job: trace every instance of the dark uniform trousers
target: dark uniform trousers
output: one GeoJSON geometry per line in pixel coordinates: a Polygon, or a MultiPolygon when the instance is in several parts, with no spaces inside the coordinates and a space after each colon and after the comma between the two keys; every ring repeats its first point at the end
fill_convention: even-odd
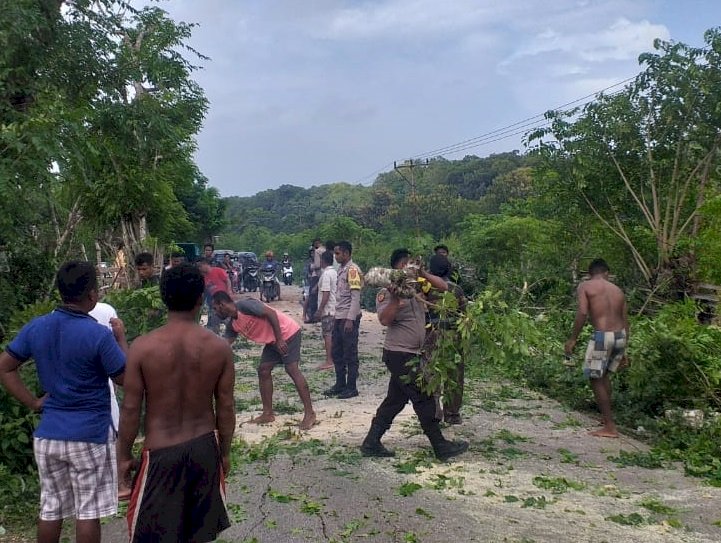
{"type": "Polygon", "coordinates": [[[426,434],[438,428],[438,423],[435,419],[435,401],[433,397],[421,391],[415,382],[420,364],[419,355],[405,352],[384,350],[382,359],[390,373],[390,378],[386,397],[378,408],[374,422],[380,426],[384,431],[389,429],[394,419],[403,409],[409,400],[411,401],[422,428],[426,434]],[[409,366],[408,362],[415,358],[417,363],[409,366]]]}
{"type": "Polygon", "coordinates": [[[356,383],[359,371],[358,344],[359,335],[360,315],[354,321],[352,332],[346,332],[344,328],[347,319],[335,319],[332,337],[332,348],[331,352],[336,374],[336,387],[356,390],[356,383]]]}
{"type": "Polygon", "coordinates": [[[317,311],[318,305],[319,296],[318,287],[320,276],[311,276],[309,283],[309,293],[308,306],[306,314],[311,318],[314,316],[317,311]]]}

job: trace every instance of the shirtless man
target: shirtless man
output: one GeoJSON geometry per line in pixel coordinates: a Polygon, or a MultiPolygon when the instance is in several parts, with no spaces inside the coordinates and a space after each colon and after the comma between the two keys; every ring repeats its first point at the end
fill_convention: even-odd
{"type": "Polygon", "coordinates": [[[602,415],[602,428],[589,434],[598,437],[618,438],[618,432],[612,417],[611,402],[611,387],[609,373],[627,366],[628,362],[625,351],[629,335],[629,327],[625,297],[621,289],[608,281],[609,267],[603,259],[596,259],[589,266],[590,279],[581,283],[578,289],[578,307],[571,336],[565,345],[566,355],[570,356],[585,322],[588,318],[595,329],[587,348],[584,364],[584,375],[589,378],[597,404],[602,415]]]}
{"type": "Polygon", "coordinates": [[[259,386],[263,413],[249,422],[256,424],[267,424],[275,420],[272,402],[273,390],[272,370],[276,364],[283,364],[286,372],[292,379],[304,407],[304,417],[298,427],[302,430],[310,430],[316,422],[316,416],[312,406],[308,384],[299,367],[301,347],[301,327],[290,317],[255,299],[247,298],[241,299],[236,302],[226,293],[221,291],[213,295],[213,308],[223,319],[230,319],[230,323],[226,326],[226,337],[231,346],[239,334],[256,343],[264,345],[258,370],[259,386]]]}
{"type": "Polygon", "coordinates": [[[161,279],[161,295],[168,309],[168,324],[136,339],[129,349],[121,414],[118,450],[118,477],[128,484],[133,463],[132,446],[138,433],[143,396],[146,402],[144,449],[130,500],[127,517],[131,542],[155,541],[162,542],[212,541],[230,524],[225,506],[224,479],[230,468],[229,454],[235,425],[233,390],[235,378],[232,351],[224,340],[195,322],[201,306],[204,289],[203,276],[194,265],[183,264],[165,271],[161,279]]]}

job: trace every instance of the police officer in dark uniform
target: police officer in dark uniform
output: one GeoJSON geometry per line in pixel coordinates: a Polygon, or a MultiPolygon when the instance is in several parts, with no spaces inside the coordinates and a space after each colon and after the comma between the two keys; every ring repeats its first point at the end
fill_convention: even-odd
{"type": "MultiPolygon", "coordinates": [[[[410,399],[422,428],[431,443],[436,457],[441,460],[447,460],[466,451],[469,443],[461,441],[456,442],[446,440],[441,432],[439,424],[435,417],[435,402],[434,397],[420,390],[415,381],[420,364],[419,358],[425,341],[426,312],[422,303],[415,298],[399,298],[392,288],[381,289],[377,296],[376,304],[379,321],[387,328],[383,352],[383,360],[390,373],[390,379],[387,396],[378,408],[368,434],[362,444],[361,451],[364,456],[389,457],[395,454],[383,446],[380,440],[383,435],[390,427],[396,415],[401,412],[410,399]],[[415,358],[417,363],[408,365],[415,358]]],[[[406,249],[396,249],[391,256],[391,268],[402,269],[409,263],[410,252],[406,249]]],[[[446,282],[442,279],[421,270],[418,275],[439,291],[447,290],[446,282]]]]}

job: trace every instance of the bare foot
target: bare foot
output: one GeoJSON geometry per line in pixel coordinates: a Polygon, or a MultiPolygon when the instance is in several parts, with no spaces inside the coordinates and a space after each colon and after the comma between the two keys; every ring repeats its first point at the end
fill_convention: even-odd
{"type": "Polygon", "coordinates": [[[319,365],[314,368],[318,371],[320,371],[334,369],[334,365],[331,363],[327,363],[319,365]]]}
{"type": "Polygon", "coordinates": [[[125,501],[129,499],[132,493],[132,491],[131,487],[124,485],[126,484],[121,483],[118,487],[118,501],[125,501]]]}
{"type": "Polygon", "coordinates": [[[299,430],[310,430],[316,423],[316,416],[314,412],[305,415],[303,419],[299,425],[299,430]]]}
{"type": "Polygon", "coordinates": [[[271,423],[275,421],[275,415],[271,413],[269,414],[264,413],[259,416],[251,419],[248,421],[253,424],[266,424],[271,423]]]}
{"type": "Polygon", "coordinates": [[[599,430],[589,432],[589,435],[596,437],[611,438],[619,438],[619,433],[615,430],[610,430],[605,427],[599,430]]]}

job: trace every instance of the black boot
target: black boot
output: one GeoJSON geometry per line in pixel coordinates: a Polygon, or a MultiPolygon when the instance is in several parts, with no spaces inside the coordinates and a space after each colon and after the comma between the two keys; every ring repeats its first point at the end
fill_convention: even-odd
{"type": "Polygon", "coordinates": [[[430,441],[437,459],[444,461],[448,460],[453,457],[461,454],[467,450],[469,445],[468,442],[462,441],[449,441],[445,439],[436,423],[436,427],[430,429],[425,432],[430,441]]]}
{"type": "Polygon", "coordinates": [[[339,399],[349,399],[355,397],[357,397],[359,394],[358,390],[354,388],[347,387],[347,388],[338,394],[337,397],[339,399]]]}
{"type": "Polygon", "coordinates": [[[356,384],[357,380],[358,372],[358,367],[357,363],[349,363],[348,367],[347,378],[347,382],[345,390],[336,396],[340,399],[347,399],[355,397],[359,395],[356,384]]]}
{"type": "Polygon", "coordinates": [[[336,383],[335,385],[328,389],[322,393],[326,396],[337,396],[342,392],[343,392],[347,389],[344,385],[336,383]]]}
{"type": "Polygon", "coordinates": [[[343,363],[338,363],[335,359],[334,362],[335,378],[336,380],[334,386],[328,389],[323,392],[324,395],[333,397],[338,396],[341,392],[345,391],[347,387],[346,382],[347,384],[347,371],[343,363]]]}
{"type": "Polygon", "coordinates": [[[387,429],[377,423],[374,417],[369,431],[360,448],[363,456],[376,457],[392,457],[396,454],[394,452],[384,447],[380,440],[387,429]]]}

